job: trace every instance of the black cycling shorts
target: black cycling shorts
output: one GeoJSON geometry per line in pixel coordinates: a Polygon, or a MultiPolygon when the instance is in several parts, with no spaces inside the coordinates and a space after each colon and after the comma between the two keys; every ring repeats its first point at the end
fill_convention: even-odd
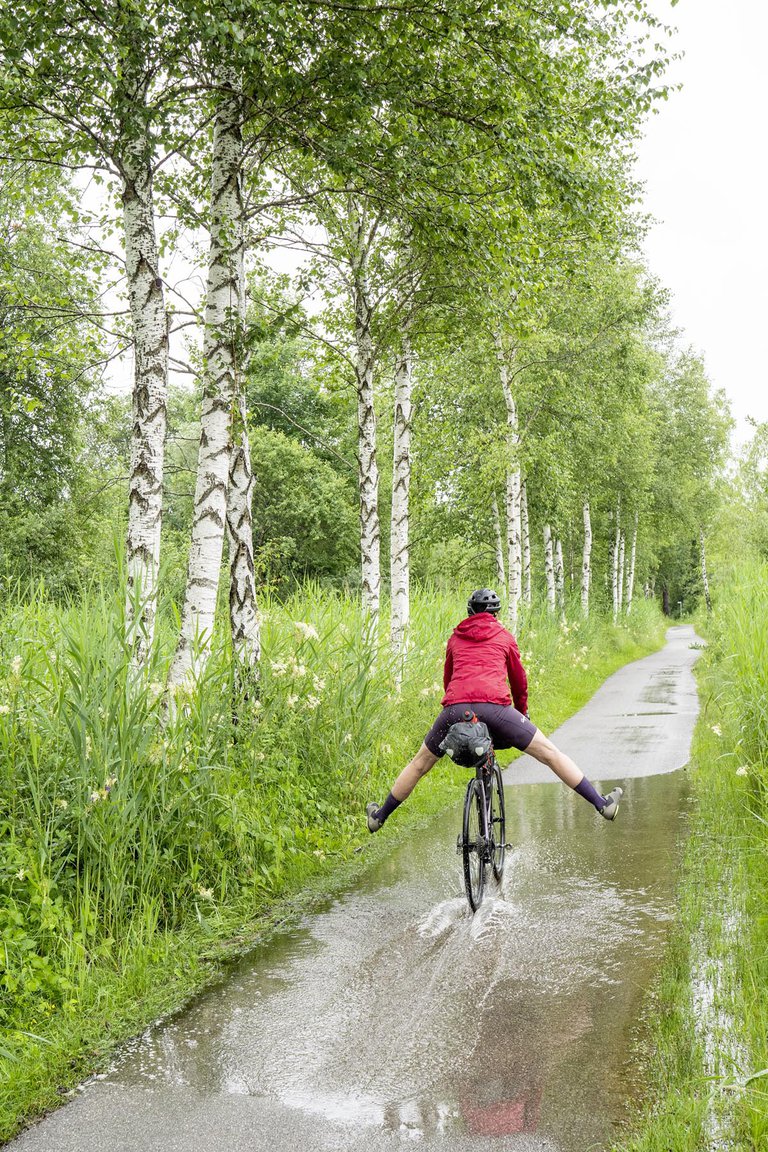
{"type": "Polygon", "coordinates": [[[524,751],[530,743],[537,730],[536,726],[511,705],[507,706],[489,703],[457,703],[445,707],[438,716],[425,738],[424,742],[431,753],[438,757],[442,756],[439,746],[451,725],[465,719],[464,712],[471,711],[488,727],[495,749],[515,748],[524,751]]]}

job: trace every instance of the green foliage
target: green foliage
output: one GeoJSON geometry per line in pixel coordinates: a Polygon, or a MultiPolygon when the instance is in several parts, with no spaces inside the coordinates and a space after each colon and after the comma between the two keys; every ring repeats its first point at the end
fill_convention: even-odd
{"type": "Polygon", "coordinates": [[[765,915],[765,892],[768,879],[768,649],[763,622],[768,611],[768,569],[764,561],[740,561],[722,582],[713,618],[707,622],[709,646],[699,665],[703,709],[695,737],[692,762],[693,812],[681,884],[679,922],[652,1009],[647,1050],[652,1089],[647,1105],[634,1126],[635,1134],[620,1146],[627,1152],[698,1152],[701,1148],[725,1143],[736,1152],[755,1152],[768,1142],[768,962],[768,921],[765,915]]]}
{"type": "Polygon", "coordinates": [[[717,550],[725,562],[732,561],[734,540],[740,541],[740,548],[748,554],[768,558],[768,423],[754,425],[753,435],[737,457],[735,474],[723,488],[719,502],[715,505],[716,521],[715,529],[717,550]]]}
{"type": "Polygon", "coordinates": [[[357,513],[353,477],[342,475],[309,448],[282,433],[257,426],[250,434],[254,482],[254,542],[256,561],[266,580],[279,583],[300,576],[329,577],[355,579],[357,558],[357,513]]]}
{"type": "Polygon", "coordinates": [[[52,588],[72,586],[81,577],[82,561],[88,553],[83,502],[88,496],[94,463],[89,451],[104,410],[97,398],[96,372],[103,353],[95,281],[102,262],[75,246],[73,191],[62,177],[20,163],[5,168],[0,189],[0,568],[7,574],[38,580],[43,576],[52,588]]]}

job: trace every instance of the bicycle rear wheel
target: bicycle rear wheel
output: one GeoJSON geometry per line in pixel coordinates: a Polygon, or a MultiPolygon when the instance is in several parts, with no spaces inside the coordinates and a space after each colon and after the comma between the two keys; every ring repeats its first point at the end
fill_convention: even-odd
{"type": "Polygon", "coordinates": [[[468,783],[464,806],[462,834],[462,849],[464,878],[467,898],[472,912],[476,911],[482,901],[484,888],[486,846],[483,831],[483,796],[479,781],[475,778],[468,783]]]}
{"type": "Polygon", "coordinates": [[[489,786],[490,799],[489,806],[489,832],[491,840],[490,851],[494,876],[499,883],[503,874],[506,844],[505,825],[505,811],[504,792],[501,771],[498,764],[494,764],[489,786]]]}

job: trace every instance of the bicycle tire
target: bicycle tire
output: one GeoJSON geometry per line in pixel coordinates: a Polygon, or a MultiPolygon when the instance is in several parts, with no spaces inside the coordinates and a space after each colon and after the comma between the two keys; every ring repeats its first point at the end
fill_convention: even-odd
{"type": "Polygon", "coordinates": [[[484,800],[480,782],[475,778],[468,783],[464,805],[462,832],[462,845],[463,867],[466,894],[471,910],[476,911],[483,899],[485,875],[485,839],[483,834],[484,816],[483,808],[484,800]]]}
{"type": "Polygon", "coordinates": [[[500,768],[498,764],[494,764],[489,787],[489,831],[491,839],[491,857],[494,876],[497,882],[501,881],[504,869],[506,841],[504,789],[500,768]]]}

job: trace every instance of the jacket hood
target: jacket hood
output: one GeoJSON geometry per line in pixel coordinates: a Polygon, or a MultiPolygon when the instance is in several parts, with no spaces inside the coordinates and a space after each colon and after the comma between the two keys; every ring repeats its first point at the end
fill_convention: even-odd
{"type": "Polygon", "coordinates": [[[504,630],[502,625],[494,616],[487,612],[481,612],[468,617],[459,623],[454,630],[454,634],[466,640],[482,642],[504,630]]]}

